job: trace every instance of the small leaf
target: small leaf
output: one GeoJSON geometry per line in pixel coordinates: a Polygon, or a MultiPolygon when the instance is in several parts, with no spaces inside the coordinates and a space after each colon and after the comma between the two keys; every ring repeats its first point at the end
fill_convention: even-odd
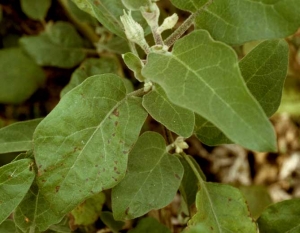
{"type": "Polygon", "coordinates": [[[257,232],[256,225],[252,218],[251,218],[244,198],[238,189],[227,185],[222,184],[205,182],[203,181],[199,190],[196,201],[197,212],[192,218],[189,222],[189,225],[198,225],[207,228],[211,233],[234,232],[240,232],[255,233],[257,232]]]}
{"type": "Polygon", "coordinates": [[[164,91],[160,86],[156,85],[154,89],[143,97],[143,106],[154,119],[162,124],[167,128],[172,131],[179,135],[187,138],[191,136],[193,132],[194,125],[195,119],[193,112],[184,108],[178,106],[174,104],[169,100],[164,91]]]}
{"type": "Polygon", "coordinates": [[[276,143],[274,129],[259,105],[248,91],[238,68],[237,58],[235,52],[229,47],[222,43],[214,41],[205,30],[197,30],[177,41],[174,46],[172,53],[168,52],[164,54],[152,53],[148,54],[148,60],[142,72],[145,77],[159,84],[164,90],[171,101],[177,105],[191,110],[209,120],[224,132],[229,139],[249,149],[260,151],[276,151],[276,143]]]}
{"type": "Polygon", "coordinates": [[[15,152],[26,151],[32,149],[33,149],[32,139],[33,133],[36,127],[40,122],[43,119],[34,119],[36,120],[31,120],[20,122],[15,123],[0,129],[0,154],[3,153],[15,152]]]}
{"type": "Polygon", "coordinates": [[[75,29],[72,24],[65,22],[60,21],[52,25],[49,25],[46,31],[37,36],[28,36],[20,38],[20,43],[23,49],[34,59],[37,64],[44,66],[51,66],[65,68],[71,68],[77,65],[84,59],[86,55],[83,48],[83,41],[82,39],[75,29]]]}
{"type": "Polygon", "coordinates": [[[121,221],[117,221],[113,218],[113,214],[110,212],[106,211],[102,211],[100,215],[100,218],[103,223],[114,233],[119,233],[119,232],[123,227],[125,223],[126,222],[121,221]]]}
{"type": "Polygon", "coordinates": [[[172,4],[178,8],[182,10],[190,11],[191,12],[195,12],[197,11],[206,4],[209,0],[171,0],[172,4]]]}
{"type": "Polygon", "coordinates": [[[34,134],[34,149],[37,166],[39,170],[37,180],[41,192],[50,203],[53,209],[59,214],[64,214],[71,210],[88,198],[106,189],[112,188],[124,177],[126,170],[128,153],[137,139],[147,114],[141,105],[141,98],[126,96],[126,89],[121,78],[113,74],[91,76],[81,84],[66,94],[55,108],[39,125],[34,134]]]}
{"type": "Polygon", "coordinates": [[[0,81],[0,103],[17,104],[22,102],[29,98],[39,87],[43,85],[45,80],[45,76],[44,72],[40,67],[36,65],[34,61],[24,54],[22,53],[21,49],[17,48],[1,49],[0,52],[0,68],[1,72],[0,81]]]}
{"type": "Polygon", "coordinates": [[[144,65],[143,64],[139,57],[138,57],[134,54],[130,52],[128,52],[122,56],[124,61],[128,68],[134,72],[134,74],[135,78],[141,82],[145,81],[145,78],[142,76],[141,71],[144,65]]]}
{"type": "Polygon", "coordinates": [[[287,200],[268,206],[262,214],[257,221],[259,228],[260,232],[265,233],[270,233],[268,232],[277,233],[293,232],[297,227],[299,230],[300,224],[299,220],[300,218],[300,199],[287,200]]]}
{"type": "Polygon", "coordinates": [[[129,233],[167,233],[171,233],[171,231],[164,225],[159,222],[155,219],[151,217],[148,217],[141,219],[136,227],[128,232],[129,233]]]}
{"type": "Polygon", "coordinates": [[[3,221],[1,225],[0,223],[0,232],[3,233],[17,233],[17,230],[15,226],[14,221],[10,220],[5,220],[4,223],[3,221]]]}
{"type": "Polygon", "coordinates": [[[1,208],[0,215],[0,224],[8,217],[19,204],[25,196],[31,185],[35,176],[34,170],[32,166],[33,166],[33,161],[30,159],[22,159],[24,160],[19,160],[11,163],[4,166],[0,167],[0,210],[1,208]]]}
{"type": "Polygon", "coordinates": [[[30,18],[34,20],[38,20],[42,21],[44,20],[51,5],[51,0],[20,0],[22,11],[30,18]]]}
{"type": "Polygon", "coordinates": [[[147,132],[141,135],[129,155],[127,172],[125,178],[116,186],[112,190],[112,207],[114,216],[116,220],[132,219],[141,216],[153,209],[159,209],[164,207],[170,203],[174,197],[179,187],[183,174],[183,168],[178,158],[167,153],[164,139],[160,134],[152,132],[147,132]]]}
{"type": "Polygon", "coordinates": [[[81,22],[89,23],[89,24],[97,26],[98,22],[95,17],[79,8],[78,7],[72,0],[67,0],[67,4],[68,8],[73,15],[81,22]]]}
{"type": "Polygon", "coordinates": [[[257,1],[241,0],[214,0],[196,19],[196,27],[207,30],[211,34],[214,39],[230,44],[242,44],[249,41],[256,40],[271,39],[284,38],[294,33],[300,27],[300,4],[294,0],[261,0],[257,1]]]}
{"type": "Polygon", "coordinates": [[[139,7],[149,6],[149,0],[122,0],[122,2],[127,9],[132,10],[138,10],[141,8],[139,7]]]}
{"type": "Polygon", "coordinates": [[[104,51],[107,51],[113,53],[120,54],[124,54],[130,51],[130,49],[127,40],[126,40],[123,38],[114,35],[107,41],[106,41],[99,43],[96,44],[97,48],[97,51],[101,53],[104,51]]]}

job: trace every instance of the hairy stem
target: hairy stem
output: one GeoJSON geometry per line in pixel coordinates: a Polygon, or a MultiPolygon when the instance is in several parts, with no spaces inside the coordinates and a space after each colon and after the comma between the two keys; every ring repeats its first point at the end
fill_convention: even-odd
{"type": "Polygon", "coordinates": [[[193,171],[197,178],[200,184],[204,183],[202,182],[204,181],[199,173],[199,172],[192,160],[190,159],[188,155],[183,152],[181,153],[180,153],[187,162],[193,171]]]}

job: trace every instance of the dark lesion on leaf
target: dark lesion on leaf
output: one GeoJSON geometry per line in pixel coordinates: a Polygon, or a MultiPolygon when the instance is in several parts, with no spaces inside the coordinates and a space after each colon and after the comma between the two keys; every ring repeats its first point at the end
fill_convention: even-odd
{"type": "Polygon", "coordinates": [[[178,174],[175,174],[175,179],[176,177],[179,181],[181,178],[178,174]]]}
{"type": "Polygon", "coordinates": [[[61,186],[56,186],[55,189],[56,193],[59,191],[60,187],[61,186]]]}
{"type": "Polygon", "coordinates": [[[119,117],[119,110],[117,109],[115,109],[112,114],[116,116],[117,117],[119,117]]]}

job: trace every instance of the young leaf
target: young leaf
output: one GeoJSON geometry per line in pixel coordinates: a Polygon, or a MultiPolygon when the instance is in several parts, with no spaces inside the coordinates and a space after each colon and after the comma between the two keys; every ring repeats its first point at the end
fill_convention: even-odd
{"type": "Polygon", "coordinates": [[[43,119],[34,119],[36,120],[31,120],[20,122],[15,123],[0,129],[0,136],[1,134],[0,143],[0,154],[3,153],[26,151],[32,149],[33,149],[32,139],[33,133],[36,127],[40,122],[43,119]]]}
{"type": "Polygon", "coordinates": [[[166,151],[166,147],[164,139],[160,134],[152,132],[147,132],[141,135],[129,155],[127,172],[125,178],[116,186],[112,190],[112,204],[113,214],[116,220],[132,219],[141,216],[153,209],[159,209],[164,207],[170,203],[174,197],[179,187],[183,174],[183,168],[178,158],[173,155],[171,155],[166,151]]]}
{"type": "Polygon", "coordinates": [[[160,86],[156,85],[154,89],[143,97],[143,106],[154,119],[162,124],[167,128],[172,131],[179,135],[187,138],[191,136],[193,131],[194,125],[195,120],[193,112],[184,108],[177,106],[171,102],[166,95],[164,91],[160,86]]]}
{"type": "Polygon", "coordinates": [[[95,59],[97,58],[90,58],[85,60],[73,73],[70,81],[62,90],[60,94],[61,99],[67,92],[68,92],[80,84],[89,77],[95,75],[108,73],[112,73],[117,74],[119,70],[119,67],[117,62],[116,59],[105,57],[95,59]]]}
{"type": "Polygon", "coordinates": [[[142,76],[141,71],[144,65],[143,64],[139,57],[138,57],[134,54],[130,52],[128,52],[122,56],[124,61],[128,68],[134,72],[134,74],[135,78],[141,82],[145,81],[145,78],[142,76]]]}
{"type": "Polygon", "coordinates": [[[147,114],[141,105],[141,99],[137,97],[126,96],[126,89],[121,78],[113,74],[91,76],[81,84],[66,94],[55,108],[39,125],[34,134],[34,147],[36,163],[39,170],[37,180],[41,192],[50,203],[53,209],[60,214],[64,214],[73,209],[84,200],[105,189],[113,188],[124,176],[126,171],[128,153],[138,137],[141,128],[146,118],[147,114]]]}
{"type": "Polygon", "coordinates": [[[127,9],[132,10],[138,10],[141,8],[139,7],[149,6],[149,2],[151,1],[148,0],[122,0],[122,2],[127,9]]]}
{"type": "Polygon", "coordinates": [[[1,224],[0,225],[0,232],[3,233],[17,233],[17,229],[16,228],[13,220],[6,220],[1,224]]]}
{"type": "Polygon", "coordinates": [[[51,0],[20,0],[22,11],[30,18],[34,20],[38,20],[42,21],[44,20],[51,5],[51,0]]]}
{"type": "Polygon", "coordinates": [[[106,51],[113,53],[120,54],[124,54],[130,51],[130,49],[127,40],[124,39],[115,35],[114,35],[107,41],[106,41],[99,43],[96,44],[97,48],[97,51],[101,53],[101,52],[106,51]]]}
{"type": "Polygon", "coordinates": [[[249,41],[256,40],[271,39],[284,38],[294,33],[300,27],[300,5],[298,1],[292,0],[276,0],[272,1],[268,0],[253,1],[245,0],[213,0],[211,4],[196,17],[196,27],[209,31],[214,39],[230,44],[242,44],[249,41]]]}
{"type": "Polygon", "coordinates": [[[18,48],[0,49],[0,68],[1,72],[0,79],[0,103],[17,104],[22,102],[29,98],[38,88],[43,85],[45,80],[45,76],[44,72],[40,67],[36,65],[34,61],[27,56],[18,48]]]}
{"type": "MultiPolygon", "coordinates": [[[[282,92],[288,66],[288,44],[283,40],[272,40],[262,42],[243,58],[239,63],[240,70],[248,88],[252,94],[259,103],[268,117],[272,116],[276,111],[280,104],[282,92]]],[[[226,143],[231,143],[231,141],[216,127],[213,124],[202,117],[196,114],[195,133],[198,138],[204,143],[208,145],[216,145],[226,143]]]]}
{"type": "Polygon", "coordinates": [[[86,55],[83,48],[83,40],[77,32],[73,25],[66,22],[59,21],[52,25],[49,25],[46,31],[37,36],[28,36],[20,38],[20,43],[23,49],[34,59],[37,64],[44,66],[52,66],[64,68],[71,68],[77,65],[84,59],[86,55]]]}
{"type": "Polygon", "coordinates": [[[257,221],[258,223],[260,232],[284,233],[297,232],[294,228],[298,228],[299,230],[300,224],[299,220],[300,218],[300,199],[294,199],[290,200],[287,200],[268,206],[262,214],[257,221]]]}
{"type": "Polygon", "coordinates": [[[209,0],[171,0],[172,4],[178,8],[182,10],[190,11],[191,12],[195,12],[197,11],[206,4],[209,0]]]}
{"type": "Polygon", "coordinates": [[[8,217],[19,204],[25,196],[31,185],[35,176],[34,170],[32,166],[33,166],[33,161],[30,159],[23,159],[8,164],[4,166],[0,167],[0,224],[8,217]]]}
{"type": "Polygon", "coordinates": [[[129,233],[145,233],[143,232],[152,233],[158,233],[156,232],[163,233],[171,233],[171,231],[164,225],[159,222],[155,219],[151,217],[148,217],[141,219],[138,224],[135,228],[129,231],[129,233]]]}
{"type": "Polygon", "coordinates": [[[190,225],[197,225],[202,226],[208,229],[211,233],[234,232],[240,232],[255,233],[257,232],[256,225],[252,218],[251,218],[244,198],[238,189],[231,186],[222,184],[206,182],[202,181],[201,186],[199,192],[198,190],[196,202],[197,212],[188,223],[190,225]]]}
{"type": "Polygon", "coordinates": [[[174,46],[172,53],[159,54],[157,53],[149,53],[148,60],[142,72],[145,77],[157,83],[162,86],[170,100],[175,104],[193,111],[209,120],[226,134],[229,139],[249,149],[260,151],[276,151],[276,145],[275,135],[272,126],[259,105],[248,91],[238,68],[236,54],[231,48],[222,43],[214,41],[205,30],[197,30],[177,41],[174,46]]]}

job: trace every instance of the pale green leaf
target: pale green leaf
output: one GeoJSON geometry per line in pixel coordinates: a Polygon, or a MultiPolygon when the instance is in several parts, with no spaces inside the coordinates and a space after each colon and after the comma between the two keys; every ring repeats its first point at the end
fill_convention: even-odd
{"type": "Polygon", "coordinates": [[[287,200],[268,206],[262,214],[257,221],[259,226],[260,232],[265,233],[263,232],[270,233],[268,232],[277,233],[293,232],[295,228],[300,227],[300,221],[299,223],[300,215],[300,198],[297,199],[287,200]]]}
{"type": "MultiPolygon", "coordinates": [[[[262,42],[243,58],[239,63],[240,70],[248,88],[252,94],[259,103],[268,117],[272,116],[277,110],[280,104],[282,93],[282,91],[288,67],[288,44],[283,40],[271,40],[262,42]]],[[[196,136],[204,143],[208,145],[216,145],[226,143],[231,143],[231,141],[216,127],[210,122],[198,115],[196,115],[195,132],[196,136]]]]}
{"type": "Polygon", "coordinates": [[[44,20],[51,5],[51,0],[20,0],[22,11],[30,18],[34,20],[38,20],[42,21],[44,20]]]}
{"type": "Polygon", "coordinates": [[[3,233],[17,233],[17,230],[15,226],[14,221],[10,220],[6,220],[1,224],[0,225],[0,232],[3,233]]]}
{"type": "Polygon", "coordinates": [[[178,8],[182,10],[190,11],[191,12],[195,12],[205,5],[209,0],[171,0],[172,4],[178,8]]]}
{"type": "Polygon", "coordinates": [[[132,10],[139,10],[141,6],[142,7],[145,7],[150,5],[150,1],[148,0],[122,0],[122,2],[127,9],[132,10]]]}
{"type": "Polygon", "coordinates": [[[33,149],[32,139],[33,133],[36,127],[40,122],[43,119],[34,119],[36,120],[31,120],[20,122],[15,123],[0,129],[0,154],[3,153],[13,152],[26,151],[32,149],[33,149]]]}
{"type": "Polygon", "coordinates": [[[184,233],[208,233],[209,231],[209,230],[206,226],[199,224],[200,225],[196,225],[191,227],[187,227],[183,232],[184,233]]]}
{"type": "Polygon", "coordinates": [[[137,226],[133,229],[127,232],[130,233],[171,233],[170,229],[169,229],[164,225],[159,222],[155,219],[151,217],[148,217],[144,218],[139,221],[137,226]]]}
{"type": "Polygon", "coordinates": [[[67,4],[68,8],[70,11],[80,22],[84,22],[89,23],[92,25],[93,25],[97,26],[98,22],[95,17],[79,8],[72,0],[67,0],[67,4]]]}
{"type": "Polygon", "coordinates": [[[246,42],[254,40],[271,39],[284,38],[294,33],[300,27],[300,5],[298,0],[228,0],[213,0],[211,5],[208,6],[196,19],[196,27],[207,30],[211,34],[214,39],[230,44],[242,44],[246,42]]]}
{"type": "Polygon", "coordinates": [[[97,51],[101,52],[106,51],[118,54],[124,54],[130,51],[130,49],[127,40],[126,40],[123,38],[113,35],[112,38],[107,41],[106,41],[99,43],[96,44],[97,48],[97,51]]]}
{"type": "Polygon", "coordinates": [[[142,72],[145,77],[162,86],[170,100],[174,103],[180,106],[191,110],[209,120],[224,132],[229,139],[249,149],[260,151],[276,151],[276,143],[274,131],[271,124],[262,109],[249,92],[239,71],[237,59],[235,52],[229,47],[222,43],[214,41],[205,30],[197,30],[177,41],[174,46],[172,53],[166,52],[165,54],[149,53],[148,60],[142,72]]]}
{"type": "Polygon", "coordinates": [[[34,61],[24,54],[22,53],[21,49],[17,48],[9,48],[0,50],[0,68],[1,72],[0,79],[0,103],[4,103],[17,104],[22,102],[29,98],[38,88],[44,84],[45,79],[45,75],[43,71],[40,67],[36,65],[34,61]]]}
{"type": "Polygon", "coordinates": [[[134,74],[135,78],[141,82],[145,81],[145,78],[142,76],[141,71],[144,65],[143,64],[139,57],[134,54],[130,52],[128,52],[122,56],[124,61],[128,68],[134,72],[134,74]]]}
{"type": "Polygon", "coordinates": [[[40,232],[44,231],[54,224],[60,222],[64,215],[60,215],[56,214],[52,208],[50,203],[41,194],[39,189],[35,181],[30,188],[30,189],[20,204],[19,204],[14,213],[14,220],[17,227],[24,232],[27,232],[35,230],[35,232],[40,232]]]}
{"type": "Polygon", "coordinates": [[[67,92],[68,92],[80,84],[89,77],[94,75],[101,74],[109,73],[113,73],[117,74],[119,69],[118,63],[116,59],[112,58],[104,57],[100,57],[102,58],[90,58],[85,60],[73,73],[71,77],[70,81],[62,90],[60,94],[61,99],[67,92]]]}
{"type": "Polygon", "coordinates": [[[34,133],[35,157],[39,175],[37,179],[41,192],[50,203],[53,209],[60,214],[66,213],[74,208],[84,200],[105,189],[113,188],[124,176],[126,171],[128,154],[131,148],[137,139],[141,128],[146,118],[147,114],[141,105],[141,98],[126,96],[126,89],[121,78],[113,74],[91,76],[81,84],[66,94],[55,108],[39,125],[34,133]]]}
{"type": "Polygon", "coordinates": [[[250,216],[245,200],[239,190],[231,186],[222,184],[205,182],[203,181],[199,190],[197,194],[196,202],[197,212],[192,218],[189,222],[189,225],[197,225],[202,226],[210,230],[209,233],[242,232],[253,233],[257,233],[256,224],[250,216]]]}
{"type": "Polygon", "coordinates": [[[102,213],[101,211],[100,217],[101,221],[114,233],[119,233],[119,232],[123,227],[125,223],[126,222],[121,221],[117,221],[113,218],[113,214],[111,212],[107,211],[103,211],[102,213]]]}
{"type": "Polygon", "coordinates": [[[143,215],[153,209],[159,209],[164,207],[172,201],[179,187],[183,174],[183,168],[178,158],[173,155],[171,155],[166,151],[166,147],[164,139],[160,134],[153,132],[146,132],[140,136],[129,155],[127,172],[125,178],[116,186],[112,190],[112,207],[114,216],[116,220],[132,219],[143,215]]]}
{"type": "Polygon", "coordinates": [[[86,55],[83,46],[83,41],[72,24],[65,22],[59,21],[52,25],[48,25],[47,30],[39,35],[35,36],[25,36],[20,39],[20,43],[23,49],[34,59],[37,64],[44,66],[52,66],[64,68],[69,68],[73,67],[77,65],[84,59],[86,55]]]}
{"type": "Polygon", "coordinates": [[[35,176],[33,165],[33,161],[30,159],[22,159],[24,160],[19,160],[8,164],[4,166],[0,167],[0,224],[8,217],[19,204],[25,196],[31,185],[35,176]]]}
{"type": "Polygon", "coordinates": [[[154,119],[162,124],[167,128],[172,131],[179,135],[187,138],[191,136],[193,132],[195,119],[193,112],[187,109],[178,106],[174,104],[169,100],[164,91],[160,86],[156,85],[151,92],[143,96],[143,106],[154,119]]]}

